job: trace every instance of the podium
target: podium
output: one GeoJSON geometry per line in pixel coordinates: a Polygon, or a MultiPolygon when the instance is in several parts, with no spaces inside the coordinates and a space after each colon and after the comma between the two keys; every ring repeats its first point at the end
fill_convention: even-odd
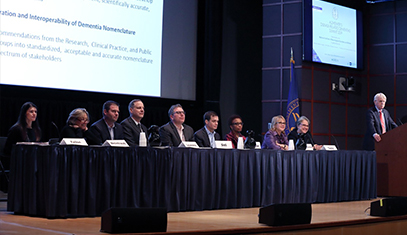
{"type": "Polygon", "coordinates": [[[377,160],[377,196],[402,196],[407,197],[407,124],[400,126],[381,135],[381,141],[375,143],[375,147],[377,160]]]}

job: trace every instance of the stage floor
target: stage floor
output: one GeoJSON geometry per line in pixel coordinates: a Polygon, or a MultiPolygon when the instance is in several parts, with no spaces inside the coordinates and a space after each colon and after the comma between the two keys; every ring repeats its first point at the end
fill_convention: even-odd
{"type": "MultiPolygon", "coordinates": [[[[167,233],[180,234],[253,234],[265,234],[269,233],[280,234],[367,234],[364,232],[371,232],[371,234],[407,234],[407,216],[401,216],[388,218],[373,217],[369,216],[369,209],[365,214],[365,211],[373,200],[367,201],[358,201],[334,203],[312,204],[312,220],[310,225],[302,225],[273,227],[264,225],[258,223],[258,218],[259,208],[253,208],[233,209],[192,212],[180,212],[168,213],[168,220],[167,233]]],[[[51,234],[100,234],[101,222],[101,217],[64,219],[48,219],[17,215],[6,211],[6,202],[0,202],[0,234],[4,235],[9,234],[42,234],[46,235],[51,234]]]]}

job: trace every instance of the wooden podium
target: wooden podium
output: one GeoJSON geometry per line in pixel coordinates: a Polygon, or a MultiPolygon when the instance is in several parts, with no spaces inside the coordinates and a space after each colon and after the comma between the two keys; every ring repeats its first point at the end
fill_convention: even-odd
{"type": "Polygon", "coordinates": [[[404,124],[382,135],[380,143],[375,143],[375,147],[377,160],[377,196],[407,196],[407,124],[404,124]]]}

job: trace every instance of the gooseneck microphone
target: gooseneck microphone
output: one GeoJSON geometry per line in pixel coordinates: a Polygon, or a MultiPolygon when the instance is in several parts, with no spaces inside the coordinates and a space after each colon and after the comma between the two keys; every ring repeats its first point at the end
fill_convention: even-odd
{"type": "Polygon", "coordinates": [[[310,133],[311,132],[308,132],[304,135],[307,136],[307,139],[308,137],[313,147],[315,144],[315,142],[314,142],[312,137],[310,133]]]}
{"type": "Polygon", "coordinates": [[[51,123],[55,128],[57,132],[58,136],[58,138],[50,138],[49,143],[51,145],[55,144],[59,144],[60,134],[58,126],[52,121],[51,122],[51,123]]]}
{"type": "Polygon", "coordinates": [[[337,149],[340,150],[338,143],[334,135],[331,135],[333,138],[335,142],[337,149]]]}

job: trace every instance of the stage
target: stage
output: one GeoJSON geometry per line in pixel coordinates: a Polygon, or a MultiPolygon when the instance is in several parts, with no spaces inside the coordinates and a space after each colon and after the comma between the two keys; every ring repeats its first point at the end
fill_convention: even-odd
{"type": "MultiPolygon", "coordinates": [[[[369,210],[365,212],[372,200],[360,201],[312,204],[312,217],[311,224],[307,225],[303,225],[274,227],[264,225],[258,223],[258,216],[259,208],[251,208],[197,211],[189,212],[172,212],[168,213],[168,219],[167,234],[269,234],[328,234],[332,235],[355,234],[367,234],[371,235],[378,234],[405,234],[407,230],[407,216],[383,217],[375,217],[369,216],[369,210]]],[[[104,234],[99,231],[101,227],[101,217],[62,219],[49,219],[17,215],[6,211],[6,202],[0,202],[0,234],[4,235],[13,234],[104,234]]]]}

